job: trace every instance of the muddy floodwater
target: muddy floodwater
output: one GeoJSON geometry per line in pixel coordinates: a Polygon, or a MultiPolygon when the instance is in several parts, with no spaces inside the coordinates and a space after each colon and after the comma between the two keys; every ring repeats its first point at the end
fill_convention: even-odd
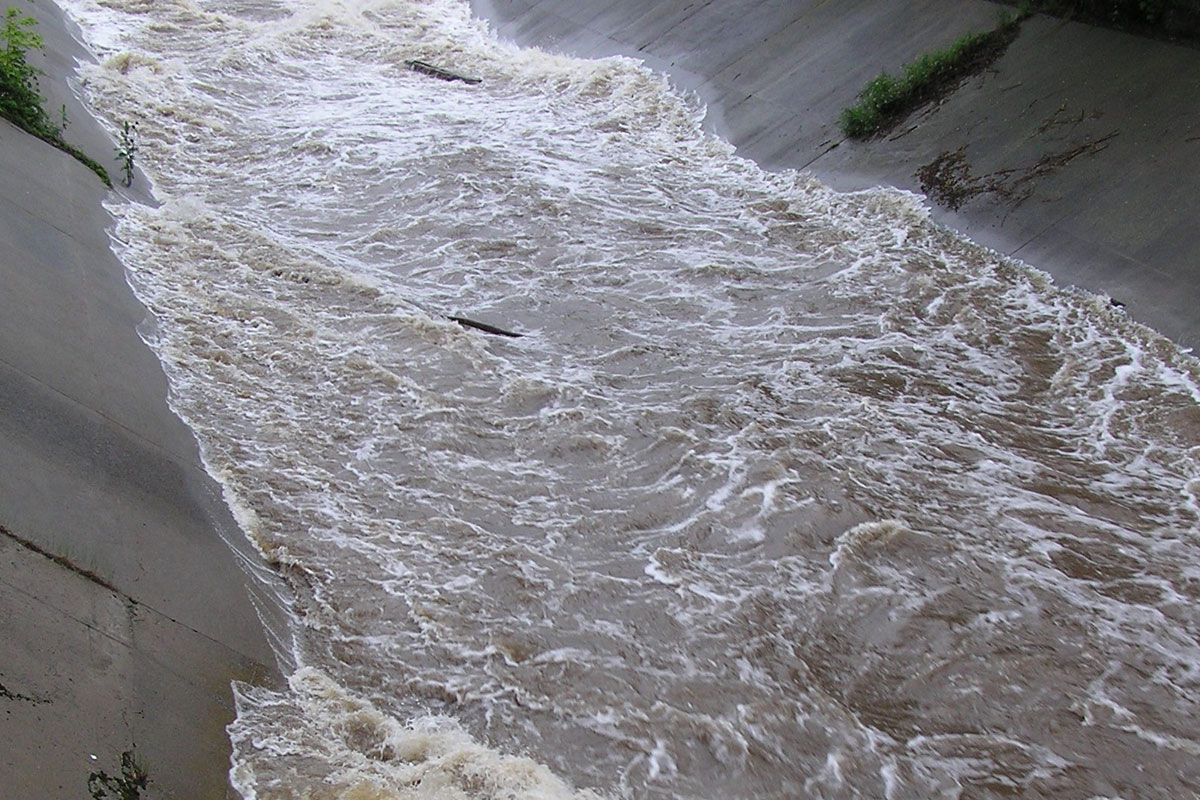
{"type": "Polygon", "coordinates": [[[1036,269],[1000,257],[930,223],[922,198],[889,189],[839,195],[802,173],[766,173],[700,128],[703,109],[630,60],[581,61],[499,43],[461,0],[65,0],[101,63],[82,68],[89,100],[113,130],[137,122],[139,162],[159,204],[113,203],[115,247],[151,317],[142,330],[170,377],[172,407],[191,427],[241,526],[283,582],[290,626],[275,632],[290,683],[272,690],[239,686],[232,779],[245,798],[1138,798],[1191,798],[1200,788],[1200,365],[1102,299],[1058,290],[1036,269]],[[409,68],[414,58],[481,81],[468,84],[409,68]],[[455,323],[455,315],[524,335],[506,338],[455,323]]]}

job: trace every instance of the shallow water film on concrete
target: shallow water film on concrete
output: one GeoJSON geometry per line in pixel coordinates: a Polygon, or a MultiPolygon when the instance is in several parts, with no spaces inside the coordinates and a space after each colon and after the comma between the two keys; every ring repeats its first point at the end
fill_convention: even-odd
{"type": "Polygon", "coordinates": [[[112,126],[138,124],[138,158],[161,204],[114,203],[116,248],[155,323],[143,332],[170,376],[172,406],[191,427],[243,530],[290,586],[292,677],[286,690],[240,689],[232,781],[247,798],[1185,797],[1200,789],[1200,538],[1200,368],[1194,359],[1099,299],[1057,290],[1044,275],[931,225],[920,197],[889,190],[839,195],[800,173],[766,173],[700,128],[703,109],[630,60],[583,61],[502,44],[456,0],[66,1],[102,63],[83,69],[91,101],[112,126]],[[413,60],[481,82],[437,79],[413,60]],[[523,335],[495,337],[452,316],[523,335]]]}

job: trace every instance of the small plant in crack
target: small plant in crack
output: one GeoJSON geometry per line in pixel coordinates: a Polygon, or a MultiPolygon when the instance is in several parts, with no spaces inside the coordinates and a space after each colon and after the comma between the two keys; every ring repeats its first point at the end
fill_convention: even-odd
{"type": "Polygon", "coordinates": [[[87,781],[87,787],[93,800],[140,800],[142,791],[146,789],[150,781],[148,772],[137,760],[132,750],[127,750],[120,755],[120,775],[110,775],[102,770],[91,773],[87,781]]]}
{"type": "Polygon", "coordinates": [[[126,187],[131,187],[133,179],[135,154],[138,150],[137,135],[137,125],[126,120],[119,135],[119,144],[116,150],[116,160],[121,162],[121,168],[124,176],[123,182],[126,187]]]}

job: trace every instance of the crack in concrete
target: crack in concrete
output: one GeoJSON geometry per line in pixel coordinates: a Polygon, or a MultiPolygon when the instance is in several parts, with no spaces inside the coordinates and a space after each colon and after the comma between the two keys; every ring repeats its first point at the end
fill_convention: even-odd
{"type": "Polygon", "coordinates": [[[9,689],[2,683],[0,683],[0,699],[9,700],[19,702],[26,702],[37,705],[50,702],[50,701],[13,691],[9,689]]]}

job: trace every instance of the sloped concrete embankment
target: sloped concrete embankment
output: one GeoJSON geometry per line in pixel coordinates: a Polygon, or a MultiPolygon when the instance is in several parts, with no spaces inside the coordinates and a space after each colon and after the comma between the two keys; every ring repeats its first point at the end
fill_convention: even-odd
{"type": "MultiPolygon", "coordinates": [[[[112,220],[100,205],[108,190],[80,162],[0,120],[0,640],[0,701],[6,733],[0,775],[3,796],[16,800],[87,795],[87,776],[98,769],[118,774],[121,753],[133,747],[150,774],[154,796],[219,797],[228,795],[229,743],[223,728],[233,717],[231,680],[276,681],[278,670],[254,604],[270,613],[273,601],[262,593],[252,599],[242,564],[254,564],[253,554],[229,549],[243,538],[200,463],[193,434],[166,407],[167,385],[159,363],[135,332],[147,313],[134,298],[105,233],[112,220]]],[[[36,60],[48,109],[68,108],[67,139],[101,162],[113,163],[113,142],[66,88],[75,58],[88,58],[53,5],[43,3],[21,9],[38,18],[47,53],[36,60]]]]}

